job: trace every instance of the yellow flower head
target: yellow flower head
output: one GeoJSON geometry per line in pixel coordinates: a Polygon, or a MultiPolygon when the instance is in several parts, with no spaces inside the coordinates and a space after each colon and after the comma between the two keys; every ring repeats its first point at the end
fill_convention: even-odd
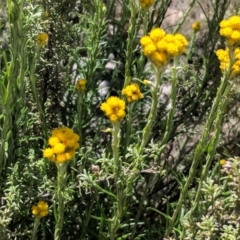
{"type": "Polygon", "coordinates": [[[222,166],[226,164],[228,162],[224,159],[221,159],[219,162],[221,166],[222,164],[222,166]]]}
{"type": "Polygon", "coordinates": [[[43,156],[54,162],[58,163],[62,163],[68,161],[69,161],[74,157],[76,149],[79,148],[79,142],[78,144],[79,139],[80,139],[78,134],[74,133],[72,129],[65,127],[60,127],[62,128],[57,128],[52,131],[52,135],[49,139],[48,142],[50,146],[43,151],[43,156]]]}
{"type": "Polygon", "coordinates": [[[160,67],[165,66],[168,62],[171,59],[186,52],[186,48],[188,44],[188,42],[184,36],[180,34],[166,34],[164,30],[160,28],[156,28],[152,29],[148,36],[144,36],[140,39],[140,43],[143,49],[144,54],[155,66],[160,67]]]}
{"type": "Polygon", "coordinates": [[[227,39],[228,45],[232,46],[235,45],[239,45],[240,43],[240,23],[239,25],[240,20],[240,16],[233,16],[228,19],[224,20],[220,22],[220,35],[221,35],[227,39]]]}
{"type": "Polygon", "coordinates": [[[192,29],[193,29],[195,33],[199,31],[200,31],[201,27],[201,25],[199,21],[195,21],[192,25],[192,29]]]}
{"type": "Polygon", "coordinates": [[[139,2],[142,8],[148,8],[156,1],[154,0],[139,0],[139,2]]]}
{"type": "Polygon", "coordinates": [[[148,36],[144,36],[140,39],[140,43],[143,47],[149,44],[152,44],[153,43],[152,39],[148,36]]]}
{"type": "Polygon", "coordinates": [[[53,149],[52,149],[54,154],[57,154],[64,153],[66,149],[66,144],[63,143],[59,143],[55,145],[53,149]]]}
{"type": "MultiPolygon", "coordinates": [[[[215,52],[220,62],[220,69],[224,72],[228,70],[230,62],[229,49],[229,48],[224,49],[226,50],[220,49],[215,52]]],[[[235,48],[234,51],[234,57],[233,62],[234,62],[231,68],[231,72],[230,77],[233,78],[234,78],[240,75],[240,48],[235,48]]]]}
{"type": "Polygon", "coordinates": [[[166,34],[164,30],[160,28],[155,28],[151,30],[149,34],[151,40],[155,43],[156,43],[162,39],[166,34]]]}
{"type": "Polygon", "coordinates": [[[49,138],[48,142],[51,147],[53,147],[59,143],[60,143],[60,141],[58,137],[57,136],[53,136],[49,138]]]}
{"type": "Polygon", "coordinates": [[[48,210],[48,205],[47,203],[43,201],[39,201],[38,204],[33,206],[32,209],[32,214],[39,218],[41,218],[47,215],[48,215],[49,211],[48,210]]]}
{"type": "Polygon", "coordinates": [[[79,79],[76,84],[76,89],[79,91],[84,91],[85,90],[87,81],[84,79],[79,79]]]}
{"type": "Polygon", "coordinates": [[[125,101],[124,101],[117,97],[113,96],[107,99],[107,101],[101,104],[100,108],[105,114],[109,119],[112,122],[116,122],[120,121],[124,118],[126,114],[125,109],[125,101]]]}
{"type": "Polygon", "coordinates": [[[143,51],[145,56],[149,57],[150,56],[157,50],[155,44],[153,43],[149,43],[151,44],[147,44],[146,47],[145,45],[143,51]]]}
{"type": "Polygon", "coordinates": [[[53,150],[51,149],[53,148],[46,148],[43,152],[43,153],[44,158],[51,158],[54,154],[53,150]]]}
{"type": "Polygon", "coordinates": [[[43,46],[47,44],[48,38],[48,34],[44,32],[43,33],[39,33],[37,36],[37,43],[41,46],[43,46]]]}
{"type": "Polygon", "coordinates": [[[138,101],[138,100],[143,98],[143,94],[141,92],[138,84],[137,83],[133,83],[131,84],[122,90],[122,94],[126,97],[127,101],[130,103],[134,101],[138,101]]]}

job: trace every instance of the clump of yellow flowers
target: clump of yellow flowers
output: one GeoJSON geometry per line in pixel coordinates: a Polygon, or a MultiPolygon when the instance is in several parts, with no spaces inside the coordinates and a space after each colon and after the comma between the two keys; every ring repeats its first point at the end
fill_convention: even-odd
{"type": "MultiPolygon", "coordinates": [[[[220,49],[216,51],[216,54],[220,62],[220,68],[223,72],[227,70],[229,68],[230,60],[229,52],[229,48],[225,48],[227,49],[220,49]]],[[[234,48],[234,60],[235,60],[231,68],[231,76],[232,78],[235,77],[240,74],[240,48],[236,48],[235,50],[234,48]]]]}
{"type": "Polygon", "coordinates": [[[57,128],[52,131],[52,135],[49,139],[48,142],[50,146],[43,151],[43,155],[44,157],[49,159],[54,162],[59,163],[63,163],[67,161],[69,161],[74,157],[76,149],[79,147],[79,142],[78,144],[79,139],[79,135],[73,132],[73,130],[69,128],[65,127],[59,127],[61,128],[57,128]]]}
{"type": "Polygon", "coordinates": [[[240,75],[240,48],[238,47],[240,44],[240,16],[233,16],[228,19],[220,22],[220,34],[226,38],[228,47],[225,49],[220,49],[216,51],[216,54],[220,62],[220,68],[223,72],[227,70],[230,66],[231,63],[231,69],[230,78],[234,78],[240,75]]]}
{"type": "Polygon", "coordinates": [[[32,214],[37,217],[40,218],[44,217],[44,216],[48,215],[49,211],[48,210],[48,205],[47,203],[43,201],[39,201],[38,204],[33,206],[32,209],[32,214]]]}
{"type": "Polygon", "coordinates": [[[76,84],[76,89],[79,91],[84,91],[85,90],[87,81],[84,79],[79,79],[76,84]]]}
{"type": "Polygon", "coordinates": [[[228,19],[221,21],[220,26],[220,35],[221,35],[227,39],[228,45],[232,46],[236,44],[237,45],[239,44],[240,40],[240,16],[233,16],[228,19]]]}
{"type": "Polygon", "coordinates": [[[180,34],[166,34],[164,30],[160,28],[155,28],[151,30],[151,31],[148,36],[143,36],[140,40],[140,42],[143,48],[143,52],[146,57],[157,67],[161,67],[165,65],[169,62],[169,60],[185,52],[188,44],[188,42],[184,36],[180,34]]]}
{"type": "Polygon", "coordinates": [[[105,114],[108,117],[110,121],[114,123],[114,122],[118,122],[122,120],[125,116],[126,115],[125,108],[125,101],[120,99],[120,98],[113,96],[112,96],[108,98],[107,101],[101,104],[100,108],[105,114]]]}
{"type": "Polygon", "coordinates": [[[126,98],[129,103],[136,101],[137,101],[143,98],[143,94],[141,92],[138,84],[136,83],[132,83],[122,90],[122,93],[126,98]]]}
{"type": "Polygon", "coordinates": [[[142,8],[148,8],[156,1],[154,0],[139,0],[140,4],[142,8]]]}
{"type": "Polygon", "coordinates": [[[193,29],[195,33],[199,31],[200,31],[201,27],[201,25],[199,21],[195,21],[192,25],[192,29],[193,29]]]}
{"type": "Polygon", "coordinates": [[[41,46],[43,46],[47,44],[48,38],[48,34],[44,32],[40,33],[37,35],[37,43],[41,46]]]}

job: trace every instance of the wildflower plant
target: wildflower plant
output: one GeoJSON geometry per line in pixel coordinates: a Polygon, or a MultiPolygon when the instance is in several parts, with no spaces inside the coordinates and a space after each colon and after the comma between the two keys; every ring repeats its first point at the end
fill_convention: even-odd
{"type": "Polygon", "coordinates": [[[166,133],[162,141],[162,145],[163,147],[168,139],[173,118],[173,112],[175,107],[176,99],[177,77],[177,69],[178,59],[179,55],[183,54],[186,50],[188,43],[186,39],[183,35],[179,34],[166,34],[164,30],[160,28],[155,28],[150,31],[149,36],[143,36],[140,40],[143,50],[144,55],[148,58],[153,65],[155,76],[155,80],[151,89],[151,94],[152,100],[150,112],[148,118],[148,122],[143,130],[143,134],[141,144],[139,148],[139,153],[142,153],[146,145],[149,140],[150,135],[153,124],[156,118],[156,110],[158,106],[158,90],[162,80],[162,74],[166,67],[168,62],[172,59],[174,59],[174,65],[172,69],[172,90],[171,95],[172,107],[168,114],[168,118],[166,128],[166,133]]]}
{"type": "MultiPolygon", "coordinates": [[[[63,192],[65,187],[66,179],[66,173],[68,162],[72,160],[75,154],[76,149],[79,147],[79,135],[73,132],[70,128],[65,127],[61,127],[53,130],[52,135],[48,140],[50,147],[45,149],[42,155],[55,163],[58,169],[57,188],[56,190],[57,194],[57,205],[58,203],[57,209],[56,224],[55,228],[54,239],[61,239],[61,232],[63,227],[64,211],[64,197],[63,192]]],[[[36,207],[32,210],[37,213],[38,209],[41,216],[45,213],[41,208],[43,204],[41,203],[36,207]]]]}
{"type": "Polygon", "coordinates": [[[173,7],[174,1],[132,1],[104,1],[100,0],[88,1],[45,1],[7,0],[0,4],[3,14],[0,18],[0,34],[2,46],[0,53],[0,192],[2,197],[0,207],[0,236],[4,239],[27,239],[32,232],[32,239],[197,239],[216,239],[237,238],[239,195],[239,156],[237,143],[239,113],[238,109],[239,47],[239,16],[232,14],[233,5],[228,1],[211,1],[208,12],[199,2],[192,0],[172,30],[168,12],[173,7]],[[203,12],[198,19],[188,20],[190,10],[196,9],[203,12]]]}
{"type": "Polygon", "coordinates": [[[34,226],[32,233],[32,238],[30,239],[35,239],[36,237],[37,231],[40,223],[40,219],[48,215],[49,213],[48,209],[48,205],[47,203],[43,201],[39,201],[38,204],[33,206],[32,209],[32,213],[35,217],[34,226]]]}

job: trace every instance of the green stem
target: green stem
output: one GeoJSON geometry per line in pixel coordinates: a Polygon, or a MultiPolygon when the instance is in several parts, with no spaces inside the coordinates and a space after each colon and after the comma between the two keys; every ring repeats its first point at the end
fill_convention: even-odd
{"type": "Polygon", "coordinates": [[[194,32],[191,39],[190,44],[190,45],[187,55],[187,63],[190,59],[191,61],[192,56],[194,43],[196,38],[196,33],[194,32]]]}
{"type": "Polygon", "coordinates": [[[64,220],[64,192],[66,175],[66,171],[68,164],[69,163],[65,163],[61,164],[57,164],[58,171],[57,182],[57,202],[58,206],[57,209],[57,221],[55,226],[54,239],[55,240],[61,240],[61,234],[63,226],[64,220]]]}
{"type": "Polygon", "coordinates": [[[110,230],[109,235],[110,240],[114,240],[116,235],[116,233],[119,228],[120,224],[123,214],[124,200],[122,184],[121,179],[121,174],[122,162],[119,157],[119,153],[120,135],[120,122],[115,122],[117,123],[113,123],[112,138],[112,146],[114,162],[114,177],[116,189],[117,201],[115,206],[114,207],[114,216],[110,226],[110,230]]]}
{"type": "Polygon", "coordinates": [[[127,119],[126,124],[126,134],[124,145],[124,151],[123,156],[124,160],[127,153],[127,149],[130,143],[131,130],[132,120],[132,112],[134,104],[135,103],[130,103],[128,109],[127,119]]]}
{"type": "Polygon", "coordinates": [[[103,27],[106,27],[105,22],[105,14],[103,8],[103,1],[101,0],[94,0],[94,6],[95,12],[92,13],[93,18],[89,27],[89,35],[87,45],[88,45],[87,50],[88,58],[86,75],[86,79],[90,88],[91,89],[95,88],[95,81],[93,81],[93,77],[94,73],[96,70],[96,63],[99,55],[100,49],[101,43],[100,45],[101,38],[103,31],[103,27]]]}
{"type": "Polygon", "coordinates": [[[141,144],[138,150],[139,154],[139,155],[143,153],[144,149],[147,144],[149,140],[152,128],[157,115],[157,111],[159,92],[159,87],[161,80],[161,75],[163,71],[163,68],[158,68],[154,66],[156,81],[155,79],[155,83],[151,90],[152,101],[150,111],[148,117],[147,122],[143,130],[143,132],[141,144]]]}
{"type": "Polygon", "coordinates": [[[37,239],[36,236],[38,229],[38,228],[40,224],[40,218],[39,217],[35,217],[34,226],[32,231],[31,240],[33,240],[37,239]]]}
{"type": "MultiPolygon", "coordinates": [[[[137,61],[138,75],[139,78],[143,76],[144,75],[144,71],[146,63],[145,59],[146,59],[143,53],[144,52],[141,52],[141,56],[140,57],[137,61]]],[[[142,25],[143,32],[143,36],[147,35],[148,27],[148,21],[149,11],[143,8],[142,10],[143,18],[143,27],[142,25]]]]}
{"type": "Polygon", "coordinates": [[[36,101],[37,108],[39,112],[41,121],[42,129],[44,137],[43,138],[45,142],[44,143],[44,147],[48,145],[47,144],[46,140],[48,136],[47,131],[47,127],[45,113],[41,102],[39,97],[40,95],[38,90],[36,86],[36,79],[35,74],[37,62],[38,58],[39,58],[40,46],[36,46],[34,55],[30,62],[31,62],[30,69],[30,76],[29,76],[32,88],[33,96],[35,103],[36,101]]]}
{"type": "Polygon", "coordinates": [[[148,32],[148,22],[149,14],[149,10],[145,9],[143,9],[143,35],[146,35],[148,32]]]}
{"type": "Polygon", "coordinates": [[[181,20],[174,30],[174,34],[178,32],[180,28],[185,21],[187,17],[188,15],[189,17],[189,13],[193,7],[196,1],[197,0],[192,0],[189,5],[188,9],[185,11],[184,10],[184,14],[181,20]]]}
{"type": "Polygon", "coordinates": [[[131,75],[131,70],[133,59],[133,55],[134,47],[136,36],[135,36],[137,31],[135,30],[138,29],[137,24],[136,12],[136,8],[137,8],[135,0],[131,0],[130,3],[130,9],[131,13],[129,23],[128,36],[127,40],[126,55],[125,71],[125,75],[124,88],[129,85],[132,76],[131,75]]]}
{"type": "MultiPolygon", "coordinates": [[[[169,138],[171,131],[172,128],[174,115],[176,106],[177,92],[178,79],[177,76],[177,68],[178,58],[174,58],[174,65],[172,68],[172,77],[171,81],[172,85],[172,88],[170,96],[171,103],[171,107],[168,113],[166,124],[165,132],[160,146],[159,155],[160,156],[169,138]]],[[[162,158],[159,158],[159,162],[161,159],[162,158]]]]}
{"type": "Polygon", "coordinates": [[[78,93],[77,109],[77,124],[78,132],[81,138],[80,139],[80,146],[82,141],[83,140],[82,137],[83,136],[82,133],[82,121],[83,105],[83,92],[81,91],[82,92],[78,93]]]}

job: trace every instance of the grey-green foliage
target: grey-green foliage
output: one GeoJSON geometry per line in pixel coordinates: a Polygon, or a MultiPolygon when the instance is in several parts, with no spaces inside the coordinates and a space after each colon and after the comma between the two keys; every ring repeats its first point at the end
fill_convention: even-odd
{"type": "MultiPolygon", "coordinates": [[[[39,238],[47,239],[52,237],[56,213],[55,192],[56,169],[54,164],[42,158],[42,151],[47,142],[46,136],[52,129],[61,125],[66,125],[81,133],[81,148],[69,166],[66,192],[64,192],[65,208],[63,239],[106,239],[119,195],[124,205],[119,204],[122,210],[121,221],[116,225],[118,229],[113,229],[119,239],[162,239],[169,228],[173,239],[183,236],[187,239],[193,236],[200,237],[216,236],[223,239],[235,225],[218,219],[217,210],[224,212],[225,216],[234,217],[235,196],[226,185],[224,179],[217,180],[211,176],[219,176],[219,168],[213,171],[211,167],[217,165],[211,150],[217,146],[216,142],[209,140],[208,136],[214,125],[210,123],[204,134],[202,146],[198,145],[201,153],[196,155],[194,168],[190,179],[188,176],[199,134],[206,119],[220,83],[221,74],[218,68],[218,62],[214,52],[221,42],[218,33],[218,24],[223,18],[228,7],[229,1],[211,1],[212,16],[205,12],[207,33],[201,32],[194,45],[192,62],[187,63],[185,57],[176,79],[178,83],[174,93],[175,108],[169,112],[169,96],[165,102],[161,99],[155,114],[157,118],[153,123],[153,128],[140,152],[136,145],[142,141],[141,137],[151,100],[148,86],[139,85],[146,96],[133,107],[132,123],[126,134],[126,120],[121,125],[120,160],[122,165],[116,178],[111,147],[111,134],[103,131],[111,125],[98,108],[104,99],[97,96],[98,84],[103,80],[110,81],[110,90],[106,97],[112,94],[120,95],[124,81],[143,80],[152,74],[152,69],[145,71],[146,60],[139,47],[140,29],[145,27],[145,33],[149,32],[153,27],[160,26],[171,1],[156,1],[153,10],[144,12],[133,8],[135,1],[105,1],[106,11],[102,9],[102,1],[47,1],[37,2],[25,1],[23,9],[19,1],[8,1],[11,26],[5,25],[8,30],[10,51],[1,57],[0,90],[0,148],[0,162],[2,169],[1,188],[0,233],[8,239],[26,239],[34,223],[30,207],[42,198],[48,202],[50,209],[50,215],[44,219],[38,233],[39,238]],[[76,106],[75,81],[79,76],[89,81],[81,102],[82,107],[76,106]],[[40,50],[38,58],[35,54],[35,38],[42,30],[49,34],[48,45],[40,50]],[[105,68],[110,53],[114,53],[117,68],[110,70],[105,68]],[[185,186],[183,202],[176,207],[180,193],[185,186]],[[48,20],[40,17],[45,10],[51,14],[48,20]],[[180,218],[190,211],[193,205],[194,211],[180,222],[180,218]],[[116,5],[124,10],[116,15],[116,5]],[[34,81],[29,82],[29,69],[34,81]],[[77,69],[72,72],[74,63],[77,63],[77,69]],[[196,190],[199,178],[202,185],[196,190]],[[210,159],[204,169],[205,158],[210,159]],[[217,235],[216,228],[224,230],[217,235]],[[172,124],[166,126],[166,118],[172,124]],[[175,219],[170,219],[175,210],[175,219]],[[110,25],[113,29],[113,35],[109,30],[110,25]],[[36,65],[30,60],[36,58],[36,65]],[[213,222],[220,221],[220,227],[213,222]],[[198,217],[198,213],[203,213],[202,218],[198,217]],[[63,102],[66,92],[68,97],[63,102]],[[118,193],[116,186],[121,189],[118,193]]],[[[219,136],[221,128],[219,120],[215,133],[219,136]]],[[[169,75],[165,74],[162,84],[168,83],[169,75]]],[[[214,116],[224,116],[221,111],[214,116]]],[[[237,235],[233,230],[230,237],[237,235]]]]}

